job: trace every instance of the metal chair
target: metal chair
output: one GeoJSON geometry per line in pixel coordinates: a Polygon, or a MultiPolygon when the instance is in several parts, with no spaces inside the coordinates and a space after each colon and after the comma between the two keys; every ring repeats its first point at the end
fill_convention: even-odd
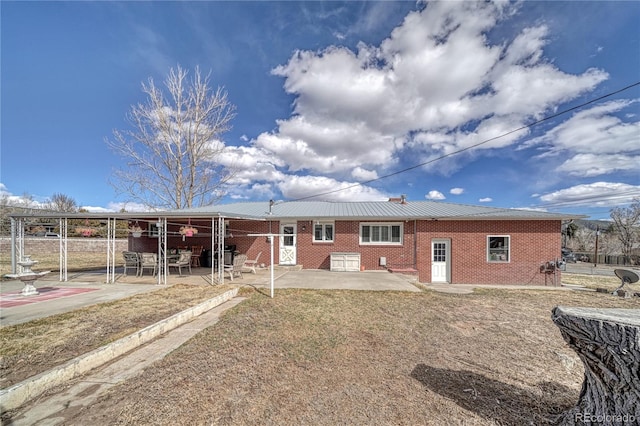
{"type": "Polygon", "coordinates": [[[189,273],[191,275],[191,257],[192,253],[188,251],[184,251],[180,253],[180,257],[175,261],[167,264],[169,268],[173,267],[178,269],[179,275],[183,275],[181,271],[182,267],[188,267],[189,273]]]}
{"type": "Polygon", "coordinates": [[[138,275],[143,276],[145,269],[151,269],[154,277],[157,271],[158,264],[157,257],[157,253],[141,253],[140,258],[140,271],[138,275]]]}
{"type": "Polygon", "coordinates": [[[229,274],[230,280],[233,281],[234,276],[238,276],[243,279],[242,271],[244,264],[247,259],[246,254],[241,254],[236,256],[235,255],[232,265],[224,265],[224,271],[229,274]]]}
{"type": "Polygon", "coordinates": [[[256,257],[255,259],[251,260],[252,259],[247,259],[244,263],[244,268],[250,270],[254,275],[256,272],[256,268],[258,264],[259,259],[262,253],[262,251],[260,251],[256,257]]]}
{"type": "Polygon", "coordinates": [[[124,275],[127,275],[127,269],[135,268],[136,272],[136,277],[139,273],[139,269],[140,263],[139,255],[137,252],[127,251],[123,251],[124,265],[124,275]]]}

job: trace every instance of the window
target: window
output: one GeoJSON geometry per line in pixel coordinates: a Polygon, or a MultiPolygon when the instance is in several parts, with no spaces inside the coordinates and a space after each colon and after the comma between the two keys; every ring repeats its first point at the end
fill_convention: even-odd
{"type": "Polygon", "coordinates": [[[155,223],[150,223],[149,226],[149,236],[153,238],[157,238],[160,236],[161,228],[155,223]]]}
{"type": "Polygon", "coordinates": [[[510,236],[487,236],[487,248],[488,262],[510,262],[510,236]]]}
{"type": "Polygon", "coordinates": [[[377,223],[360,224],[360,244],[387,244],[402,245],[402,224],[392,223],[387,224],[383,223],[379,224],[377,223]]]}
{"type": "Polygon", "coordinates": [[[326,222],[316,222],[314,225],[314,233],[313,242],[334,242],[334,224],[326,222]]]}

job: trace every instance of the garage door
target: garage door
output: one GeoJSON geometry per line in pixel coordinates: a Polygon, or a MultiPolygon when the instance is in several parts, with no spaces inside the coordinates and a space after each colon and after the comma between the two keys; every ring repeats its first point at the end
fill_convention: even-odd
{"type": "Polygon", "coordinates": [[[360,271],[360,253],[353,253],[335,252],[331,253],[330,268],[331,271],[347,272],[360,271]]]}

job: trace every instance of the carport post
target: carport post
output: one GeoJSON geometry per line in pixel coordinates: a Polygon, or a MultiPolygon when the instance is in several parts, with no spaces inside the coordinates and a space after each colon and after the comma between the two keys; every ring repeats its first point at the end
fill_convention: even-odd
{"type": "Polygon", "coordinates": [[[281,234],[274,234],[270,233],[268,234],[248,234],[248,236],[259,237],[265,237],[269,238],[270,244],[270,297],[273,298],[274,296],[274,237],[281,234]]]}
{"type": "Polygon", "coordinates": [[[273,236],[269,236],[270,244],[270,297],[273,298],[274,296],[274,247],[273,236]]]}

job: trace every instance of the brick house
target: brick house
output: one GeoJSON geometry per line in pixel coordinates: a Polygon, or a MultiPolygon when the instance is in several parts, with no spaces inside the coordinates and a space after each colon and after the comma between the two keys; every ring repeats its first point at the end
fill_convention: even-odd
{"type": "MultiPolygon", "coordinates": [[[[169,217],[179,214],[183,218],[189,217],[194,226],[208,226],[205,217],[223,217],[225,226],[225,245],[233,245],[236,250],[253,258],[262,251],[261,263],[269,264],[269,244],[267,239],[250,235],[268,233],[279,234],[274,247],[274,263],[282,265],[300,265],[305,269],[358,270],[385,270],[416,274],[422,283],[489,284],[517,284],[544,285],[550,282],[550,273],[560,273],[550,267],[560,258],[562,221],[583,217],[535,211],[496,208],[427,201],[406,201],[404,197],[383,202],[329,202],[313,201],[236,203],[161,213],[169,217]]],[[[189,243],[207,245],[205,234],[189,238],[189,243]]],[[[131,240],[132,250],[144,250],[144,239],[131,240]]],[[[180,236],[168,238],[168,246],[180,245],[180,236]]]]}

